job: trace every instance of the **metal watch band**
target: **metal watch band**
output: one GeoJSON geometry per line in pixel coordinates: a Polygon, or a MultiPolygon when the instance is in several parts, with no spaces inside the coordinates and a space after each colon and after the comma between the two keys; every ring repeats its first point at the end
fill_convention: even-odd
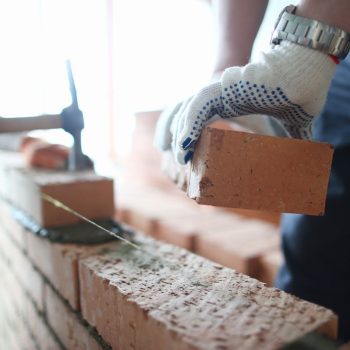
{"type": "Polygon", "coordinates": [[[287,6],[281,14],[276,25],[270,42],[278,46],[282,40],[286,40],[292,42],[338,57],[340,59],[344,59],[350,50],[350,34],[340,29],[323,23],[318,21],[294,15],[296,7],[294,6],[287,6]]]}

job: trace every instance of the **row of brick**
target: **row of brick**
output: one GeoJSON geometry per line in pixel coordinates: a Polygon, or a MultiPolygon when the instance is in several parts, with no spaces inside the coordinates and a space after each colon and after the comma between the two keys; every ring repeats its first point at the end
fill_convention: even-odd
{"type": "Polygon", "coordinates": [[[80,260],[80,273],[82,312],[84,317],[104,338],[114,349],[267,349],[274,349],[312,329],[323,331],[329,336],[335,336],[336,326],[322,309],[277,290],[265,288],[263,284],[255,280],[210,262],[200,257],[180,249],[137,234],[136,238],[141,250],[131,249],[119,244],[97,256],[93,256],[80,260]],[[316,321],[317,325],[309,326],[316,321]],[[323,319],[328,321],[319,323],[323,319]]]}
{"type": "MultiPolygon", "coordinates": [[[[334,338],[336,331],[336,317],[328,310],[300,300],[277,290],[265,288],[263,284],[180,249],[137,234],[136,239],[142,249],[134,250],[118,242],[87,247],[70,244],[66,245],[51,243],[24,230],[13,221],[6,205],[0,211],[5,215],[2,251],[4,266],[18,284],[16,290],[22,290],[19,300],[30,300],[26,321],[29,337],[44,348],[79,349],[95,349],[107,344],[98,340],[98,333],[115,349],[153,349],[157,348],[178,349],[231,348],[250,349],[254,348],[269,349],[277,347],[310,331],[317,329],[334,338]],[[31,271],[26,272],[25,268],[15,267],[18,261],[28,265],[31,271]],[[25,276],[31,276],[34,282],[27,285],[25,276]],[[91,325],[98,331],[90,330],[91,325]]],[[[192,237],[193,247],[198,246],[196,234],[192,237]]],[[[169,211],[184,203],[177,202],[169,211]]],[[[164,221],[171,220],[171,216],[164,216],[164,221]]],[[[163,201],[157,204],[163,209],[163,201]]],[[[209,233],[217,227],[212,226],[209,233]]],[[[7,337],[13,340],[14,335],[7,337]]],[[[211,208],[204,211],[210,213],[211,208]]]]}
{"type": "Polygon", "coordinates": [[[8,216],[1,234],[1,253],[11,276],[15,276],[24,294],[19,296],[20,300],[30,299],[26,322],[29,326],[29,335],[33,341],[40,345],[39,349],[100,349],[108,343],[114,349],[170,349],[251,348],[270,349],[275,348],[316,328],[333,338],[336,333],[336,318],[330,311],[312,304],[297,299],[282,292],[265,288],[261,283],[175,247],[158,242],[139,234],[135,238],[142,249],[136,250],[117,242],[91,247],[51,243],[24,230],[19,235],[17,223],[11,218],[7,205],[1,207],[2,215],[8,216]],[[97,330],[91,333],[82,318],[97,330]],[[97,334],[101,335],[104,341],[97,342],[97,334]],[[27,284],[26,279],[31,279],[34,283],[27,284]],[[77,308],[80,312],[74,311],[73,307],[77,308]],[[52,268],[56,263],[59,268],[52,268]]]}
{"type": "Polygon", "coordinates": [[[3,264],[3,260],[0,260],[1,269],[1,275],[0,280],[3,287],[0,293],[0,312],[1,316],[0,325],[0,340],[1,348],[18,350],[22,349],[26,349],[30,350],[43,348],[44,346],[49,349],[61,349],[41,318],[36,311],[34,305],[22,289],[10,268],[3,264]],[[32,332],[34,328],[35,336],[32,332]],[[51,345],[56,344],[56,346],[51,345]]]}
{"type": "Polygon", "coordinates": [[[279,235],[277,226],[264,221],[245,217],[231,212],[210,207],[200,206],[184,197],[182,193],[165,192],[145,184],[131,187],[124,186],[122,190],[119,190],[117,199],[118,205],[117,218],[155,238],[184,248],[238,271],[259,279],[271,285],[275,275],[282,261],[282,257],[279,247],[279,235]]]}
{"type": "MultiPolygon", "coordinates": [[[[30,262],[24,258],[11,241],[4,229],[1,229],[0,235],[1,243],[1,283],[3,287],[1,290],[2,326],[1,326],[3,346],[9,349],[62,349],[60,344],[45,322],[42,316],[42,311],[38,306],[38,300],[42,301],[43,289],[36,289],[39,279],[43,288],[43,282],[39,274],[33,272],[30,262]],[[29,283],[31,278],[33,283],[29,283]]],[[[43,304],[39,306],[43,309],[43,304]]]]}
{"type": "MultiPolygon", "coordinates": [[[[10,206],[1,203],[0,258],[1,284],[7,288],[0,288],[1,298],[1,336],[5,344],[9,344],[8,349],[25,349],[32,350],[36,348],[44,350],[67,349],[81,349],[96,350],[108,347],[104,341],[98,339],[98,334],[85,322],[74,308],[80,307],[77,258],[84,248],[54,244],[44,239],[37,237],[24,229],[12,218],[10,206]]],[[[87,251],[91,252],[93,247],[88,247],[87,251]]]]}

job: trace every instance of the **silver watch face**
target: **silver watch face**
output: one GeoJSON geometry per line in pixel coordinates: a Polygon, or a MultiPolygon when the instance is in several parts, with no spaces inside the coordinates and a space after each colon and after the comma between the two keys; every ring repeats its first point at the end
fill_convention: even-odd
{"type": "Polygon", "coordinates": [[[350,49],[350,35],[341,29],[331,26],[315,20],[294,15],[296,7],[291,5],[285,8],[281,13],[276,24],[271,40],[271,43],[278,45],[283,40],[290,41],[303,46],[329,54],[333,55],[339,58],[345,58],[350,49]]]}

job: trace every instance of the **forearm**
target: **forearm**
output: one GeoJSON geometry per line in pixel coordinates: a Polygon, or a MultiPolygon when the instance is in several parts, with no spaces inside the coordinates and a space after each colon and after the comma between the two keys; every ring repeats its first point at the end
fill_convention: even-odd
{"type": "Polygon", "coordinates": [[[214,19],[215,23],[216,55],[216,60],[214,68],[214,72],[221,72],[226,68],[232,66],[242,66],[248,63],[254,41],[262,20],[264,16],[268,0],[213,0],[214,19]]]}
{"type": "Polygon", "coordinates": [[[349,18],[350,10],[350,0],[301,0],[297,8],[297,15],[305,17],[314,19],[325,23],[331,25],[335,26],[348,32],[350,32],[350,22],[349,18]]]}

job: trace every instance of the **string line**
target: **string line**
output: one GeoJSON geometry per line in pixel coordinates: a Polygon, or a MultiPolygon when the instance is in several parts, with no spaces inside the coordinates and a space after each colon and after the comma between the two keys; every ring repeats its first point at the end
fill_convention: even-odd
{"type": "Polygon", "coordinates": [[[108,230],[95,222],[89,219],[73,209],[69,207],[60,201],[47,194],[40,192],[40,196],[45,200],[50,203],[56,207],[66,211],[78,217],[92,225],[100,229],[118,239],[124,242],[130,246],[156,259],[161,259],[168,264],[169,267],[176,268],[181,268],[181,265],[175,262],[169,260],[163,257],[161,257],[156,254],[147,251],[138,245],[120,236],[113,232],[108,230]]]}
{"type": "Polygon", "coordinates": [[[100,225],[77,212],[60,201],[47,194],[40,192],[40,194],[42,198],[56,207],[64,210],[74,215],[87,222],[114,237],[122,241],[136,249],[140,250],[141,248],[136,244],[128,240],[105,228],[100,225]]]}

